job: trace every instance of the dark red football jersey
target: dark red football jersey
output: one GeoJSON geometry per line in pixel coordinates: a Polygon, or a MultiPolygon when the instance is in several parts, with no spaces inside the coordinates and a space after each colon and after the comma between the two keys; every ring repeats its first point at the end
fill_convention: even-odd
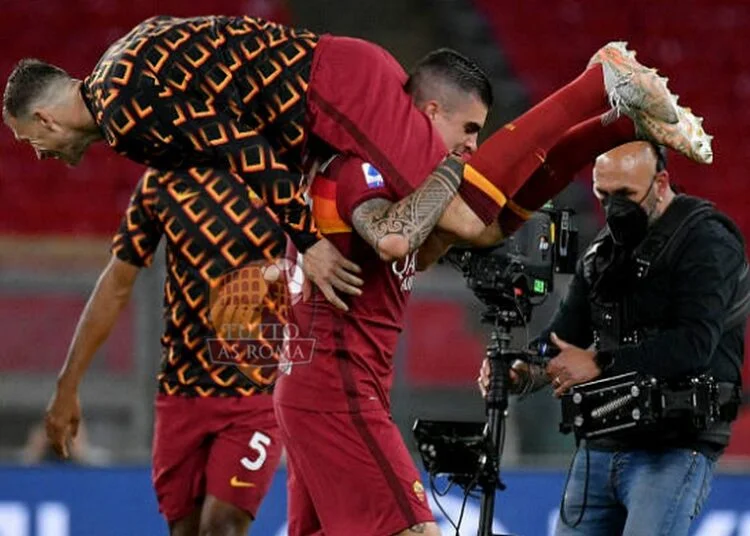
{"type": "Polygon", "coordinates": [[[393,369],[393,357],[403,322],[404,313],[416,273],[416,252],[401,260],[390,262],[383,262],[371,247],[352,228],[351,217],[355,208],[364,201],[378,197],[393,200],[398,198],[384,181],[382,175],[370,164],[354,157],[336,157],[313,181],[310,188],[310,198],[318,227],[344,255],[362,268],[361,278],[365,281],[361,296],[347,298],[349,312],[340,311],[327,302],[319,290],[314,290],[310,298],[294,300],[291,319],[298,329],[295,335],[315,343],[310,363],[294,363],[279,377],[274,395],[280,404],[323,411],[358,411],[382,407],[389,408],[393,369]]]}

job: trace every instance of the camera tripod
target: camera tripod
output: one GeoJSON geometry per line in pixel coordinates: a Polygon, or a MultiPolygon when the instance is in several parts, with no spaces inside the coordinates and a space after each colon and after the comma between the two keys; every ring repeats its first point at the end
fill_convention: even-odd
{"type": "Polygon", "coordinates": [[[511,349],[511,327],[523,325],[526,319],[515,303],[512,308],[493,305],[482,315],[482,322],[492,324],[493,328],[486,353],[490,368],[489,382],[486,399],[487,424],[486,429],[489,449],[480,469],[478,484],[482,489],[482,495],[478,536],[504,536],[493,534],[492,527],[495,506],[496,490],[502,490],[506,488],[500,477],[500,467],[505,430],[505,418],[508,406],[509,382],[510,382],[509,371],[514,361],[520,357],[520,353],[511,349]]]}

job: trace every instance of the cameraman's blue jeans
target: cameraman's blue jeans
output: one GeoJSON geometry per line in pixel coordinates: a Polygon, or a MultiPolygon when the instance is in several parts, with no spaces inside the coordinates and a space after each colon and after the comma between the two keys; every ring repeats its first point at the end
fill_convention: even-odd
{"type": "MultiPolygon", "coordinates": [[[[661,451],[636,450],[619,452],[589,450],[588,488],[583,516],[577,527],[566,526],[560,519],[557,524],[556,536],[580,535],[593,536],[687,536],[690,524],[700,511],[709,493],[715,463],[701,453],[683,449],[669,449],[661,451]]],[[[565,494],[565,513],[569,524],[575,524],[584,502],[584,488],[586,480],[586,449],[580,448],[576,454],[565,494]]]]}

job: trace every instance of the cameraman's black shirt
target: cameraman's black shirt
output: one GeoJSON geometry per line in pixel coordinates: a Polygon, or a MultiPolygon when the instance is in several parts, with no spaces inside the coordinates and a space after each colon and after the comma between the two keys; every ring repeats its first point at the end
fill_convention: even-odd
{"type": "MultiPolygon", "coordinates": [[[[635,315],[652,315],[659,310],[655,334],[635,345],[620,346],[613,351],[615,360],[606,377],[634,371],[665,380],[677,380],[709,371],[717,381],[739,384],[744,353],[744,323],[725,331],[725,321],[737,287],[739,275],[746,261],[743,245],[724,225],[710,217],[696,224],[668,263],[648,276],[635,294],[624,284],[621,293],[629,293],[629,302],[635,315]]],[[[581,348],[588,348],[594,340],[590,302],[590,289],[584,277],[583,262],[579,263],[567,295],[549,326],[541,335],[541,340],[549,340],[549,334],[554,331],[560,338],[581,348]]],[[[667,445],[649,437],[649,446],[671,446],[697,449],[708,454],[718,454],[729,439],[729,425],[723,425],[699,437],[684,437],[675,443],[671,439],[667,445]]],[[[592,448],[644,448],[642,441],[635,435],[620,441],[600,440],[589,443],[592,448]]]]}

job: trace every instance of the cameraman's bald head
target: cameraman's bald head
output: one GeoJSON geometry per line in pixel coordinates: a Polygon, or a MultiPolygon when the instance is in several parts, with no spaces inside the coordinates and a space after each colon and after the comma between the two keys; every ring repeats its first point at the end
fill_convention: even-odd
{"type": "Polygon", "coordinates": [[[653,204],[658,214],[662,213],[674,196],[669,183],[669,175],[667,171],[664,149],[646,141],[636,141],[622,145],[599,156],[595,162],[593,176],[593,188],[595,196],[602,201],[611,195],[621,194],[638,203],[651,200],[649,204],[653,204]]]}

